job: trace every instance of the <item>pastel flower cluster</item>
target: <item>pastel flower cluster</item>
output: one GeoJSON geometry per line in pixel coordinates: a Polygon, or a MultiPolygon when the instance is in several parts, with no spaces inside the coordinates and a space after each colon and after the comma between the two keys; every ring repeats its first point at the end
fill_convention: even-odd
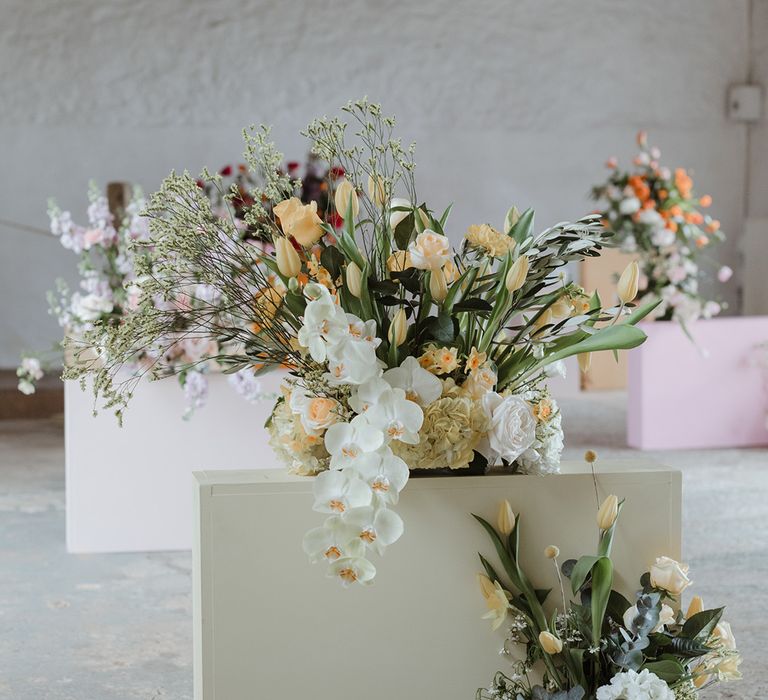
{"type": "MultiPolygon", "coordinates": [[[[623,251],[638,258],[641,267],[640,298],[656,297],[662,300],[654,313],[655,317],[665,320],[673,319],[685,325],[699,318],[710,318],[720,313],[721,303],[703,297],[699,284],[707,273],[701,266],[702,255],[715,243],[724,239],[719,222],[704,211],[713,203],[709,195],[695,196],[691,175],[683,167],[672,170],[660,165],[660,149],[648,145],[646,133],[640,132],[637,138],[640,151],[633,161],[634,170],[624,171],[619,169],[616,159],[612,158],[606,163],[611,172],[606,182],[593,188],[593,196],[603,204],[600,214],[606,226],[614,231],[623,251]]],[[[718,282],[726,282],[733,274],[729,267],[721,266],[716,275],[718,282]]]]}
{"type": "MultiPolygon", "coordinates": [[[[723,608],[706,610],[700,597],[694,596],[685,612],[676,611],[683,593],[692,585],[688,566],[668,556],[657,557],[644,576],[632,603],[612,587],[615,579],[611,552],[623,503],[613,494],[606,497],[596,513],[598,540],[597,554],[559,562],[560,548],[554,545],[547,546],[542,555],[552,562],[559,596],[554,612],[543,610],[550,591],[541,596],[543,581],[530,581],[520,563],[520,538],[521,518],[506,500],[499,505],[496,528],[480,516],[475,517],[490,537],[501,560],[501,572],[480,554],[484,571],[477,578],[488,611],[481,617],[489,619],[493,630],[509,625],[505,651],[522,644],[525,648],[513,665],[513,674],[498,673],[489,687],[478,690],[478,700],[509,698],[516,700],[696,700],[701,689],[715,682],[740,679],[740,659],[730,625],[722,619],[723,608]],[[534,672],[543,681],[538,686],[533,679],[534,672]]],[[[584,457],[589,464],[594,464],[597,455],[590,451],[584,457]]]]}

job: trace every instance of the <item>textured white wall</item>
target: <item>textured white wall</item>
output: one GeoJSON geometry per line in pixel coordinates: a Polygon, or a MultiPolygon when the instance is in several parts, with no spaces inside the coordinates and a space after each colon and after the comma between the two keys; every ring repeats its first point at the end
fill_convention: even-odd
{"type": "MultiPolygon", "coordinates": [[[[734,241],[719,251],[722,261],[735,264],[736,239],[741,231],[746,162],[746,127],[725,121],[724,107],[727,84],[744,80],[748,70],[748,5],[746,0],[504,0],[396,2],[392,0],[255,1],[129,0],[2,0],[0,28],[0,217],[46,227],[45,202],[49,195],[81,215],[88,180],[127,179],[152,189],[169,169],[216,167],[239,156],[241,127],[252,122],[273,122],[277,139],[289,157],[302,157],[305,147],[296,133],[313,115],[334,112],[345,100],[367,94],[398,115],[404,140],[416,139],[421,195],[436,208],[455,201],[452,230],[457,238],[472,221],[500,222],[509,205],[535,206],[540,225],[581,215],[590,209],[588,186],[602,176],[605,156],[631,156],[635,130],[646,127],[669,163],[691,166],[700,190],[715,196],[714,212],[734,241]]],[[[53,321],[45,316],[44,292],[58,273],[72,277],[73,263],[56,241],[1,228],[0,233],[0,366],[11,366],[20,349],[45,346],[59,336],[53,321]]]]}

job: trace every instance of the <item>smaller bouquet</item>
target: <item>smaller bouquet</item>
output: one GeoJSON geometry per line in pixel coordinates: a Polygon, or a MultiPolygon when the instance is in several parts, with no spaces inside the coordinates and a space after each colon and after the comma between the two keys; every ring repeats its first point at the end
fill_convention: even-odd
{"type": "Polygon", "coordinates": [[[484,617],[492,620],[492,629],[509,628],[502,653],[510,658],[519,649],[519,658],[512,661],[512,672],[496,674],[489,688],[478,689],[476,700],[694,700],[701,689],[717,681],[740,679],[738,667],[741,661],[729,623],[722,620],[723,608],[705,609],[701,598],[695,595],[684,614],[679,608],[682,593],[691,585],[688,566],[666,556],[658,557],[642,578],[633,602],[612,588],[614,568],[611,553],[615,530],[623,503],[613,494],[602,502],[597,513],[599,540],[597,553],[559,563],[560,550],[552,544],[542,554],[552,561],[560,598],[554,610],[544,608],[552,590],[537,589],[521,568],[519,557],[521,519],[505,500],[501,505],[496,529],[481,517],[474,515],[489,535],[502,566],[503,577],[483,555],[479,556],[485,572],[477,576],[488,610],[484,617]]]}
{"type": "MultiPolygon", "coordinates": [[[[653,316],[661,320],[676,320],[683,326],[699,318],[709,318],[721,312],[722,305],[716,301],[704,299],[699,288],[701,276],[700,253],[714,243],[725,240],[719,222],[703,211],[711,205],[712,199],[709,195],[698,196],[694,195],[692,178],[684,168],[672,170],[659,164],[660,152],[658,148],[649,146],[645,132],[639,132],[637,139],[640,151],[633,161],[634,170],[624,171],[619,169],[615,157],[605,163],[611,172],[606,182],[593,188],[592,197],[603,205],[600,214],[606,227],[613,230],[623,251],[638,256],[641,268],[641,299],[654,297],[662,299],[653,316]]],[[[731,268],[723,265],[716,275],[720,282],[726,282],[732,275],[731,268]]]]}

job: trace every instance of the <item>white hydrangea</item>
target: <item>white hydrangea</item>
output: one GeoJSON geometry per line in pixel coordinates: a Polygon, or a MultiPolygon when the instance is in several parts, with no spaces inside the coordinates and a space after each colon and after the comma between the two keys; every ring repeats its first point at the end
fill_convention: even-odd
{"type": "Polygon", "coordinates": [[[631,670],[617,674],[611,680],[609,685],[603,686],[597,690],[596,700],[675,700],[674,694],[665,681],[646,669],[644,669],[639,673],[631,670]]]}

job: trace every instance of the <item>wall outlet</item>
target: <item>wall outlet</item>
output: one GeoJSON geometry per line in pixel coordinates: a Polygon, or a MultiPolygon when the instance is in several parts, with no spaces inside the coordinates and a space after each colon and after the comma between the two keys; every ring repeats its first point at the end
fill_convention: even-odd
{"type": "Polygon", "coordinates": [[[731,85],[728,91],[728,117],[733,120],[741,122],[756,122],[762,119],[763,115],[764,95],[762,86],[750,84],[731,85]]]}

